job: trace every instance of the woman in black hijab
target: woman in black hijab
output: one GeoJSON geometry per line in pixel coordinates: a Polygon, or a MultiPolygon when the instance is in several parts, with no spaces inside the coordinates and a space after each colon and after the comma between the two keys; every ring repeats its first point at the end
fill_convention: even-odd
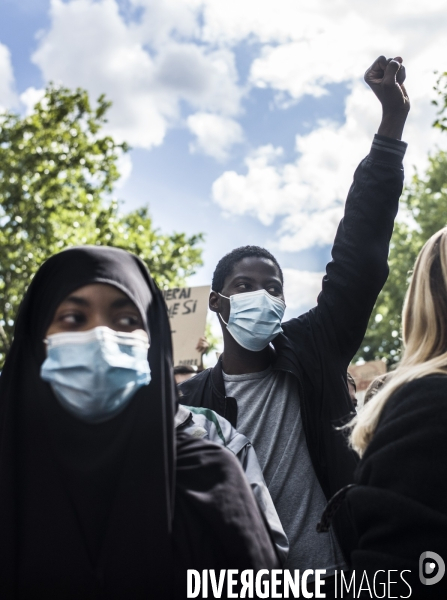
{"type": "MultiPolygon", "coordinates": [[[[183,437],[175,440],[173,421],[177,396],[172,373],[170,331],[164,301],[141,260],[125,251],[104,247],[72,248],[50,258],[37,272],[22,303],[16,323],[15,336],[0,379],[0,597],[4,600],[15,598],[75,599],[122,599],[186,597],[186,569],[217,568],[256,569],[277,567],[275,552],[247,483],[230,453],[204,441],[183,437]],[[115,331],[124,331],[122,347],[139,336],[133,330],[140,329],[149,336],[150,385],[148,373],[139,374],[141,387],[124,401],[122,393],[107,405],[97,404],[94,413],[81,412],[92,404],[84,399],[78,407],[66,392],[67,370],[58,384],[59,364],[51,376],[51,342],[46,353],[44,339],[62,340],[65,352],[70,335],[85,337],[90,326],[116,349],[115,331]],[[89,313],[84,292],[99,287],[116,292],[109,307],[111,323],[98,320],[95,312],[89,313]],[[78,310],[61,310],[67,301],[78,306],[78,310]]],[[[97,367],[80,354],[84,370],[77,369],[82,382],[86,370],[97,367]]],[[[76,393],[96,394],[95,385],[76,393]]]]}

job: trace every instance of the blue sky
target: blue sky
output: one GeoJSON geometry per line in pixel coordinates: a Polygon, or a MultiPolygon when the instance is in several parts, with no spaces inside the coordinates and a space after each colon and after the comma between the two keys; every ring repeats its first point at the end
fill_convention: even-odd
{"type": "Polygon", "coordinates": [[[238,245],[255,244],[269,247],[285,269],[287,317],[310,307],[315,299],[355,166],[367,152],[380,119],[380,105],[362,81],[362,73],[379,54],[403,56],[408,72],[408,88],[413,105],[404,139],[410,144],[405,166],[411,175],[412,164],[424,168],[428,151],[446,143],[430,126],[435,112],[430,103],[435,70],[446,70],[445,45],[447,22],[444,0],[397,0],[393,2],[350,0],[113,0],[0,0],[0,106],[22,112],[30,109],[49,80],[87,88],[94,98],[103,92],[114,102],[107,128],[117,139],[128,141],[134,149],[122,163],[123,177],[115,194],[124,201],[124,211],[148,203],[155,225],[164,231],[205,232],[204,265],[191,280],[192,285],[208,284],[217,259],[238,245]]]}

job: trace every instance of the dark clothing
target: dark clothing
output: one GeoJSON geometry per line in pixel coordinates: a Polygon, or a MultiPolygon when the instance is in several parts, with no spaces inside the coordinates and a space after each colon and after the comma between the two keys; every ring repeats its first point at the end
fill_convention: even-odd
{"type": "MultiPolygon", "coordinates": [[[[338,228],[332,251],[332,261],[328,264],[317,306],[299,317],[282,324],[283,332],[272,341],[276,354],[272,368],[289,372],[297,378],[302,420],[310,455],[315,472],[325,495],[328,499],[339,489],[353,481],[353,475],[357,462],[356,455],[349,449],[342,433],[335,428],[353,409],[347,386],[346,375],[348,365],[361,344],[374,303],[389,274],[387,262],[389,244],[403,183],[402,159],[407,144],[381,136],[375,136],[371,152],[358,166],[346,201],[345,214],[338,228]]],[[[216,366],[181,384],[181,403],[192,406],[205,406],[216,411],[237,427],[237,399],[226,397],[221,362],[216,366]]],[[[349,557],[349,524],[344,510],[339,510],[334,523],[338,539],[346,557],[349,557]]]]}
{"type": "MultiPolygon", "coordinates": [[[[209,441],[196,439],[185,433],[177,433],[178,445],[178,457],[176,471],[176,500],[173,533],[174,553],[176,564],[174,575],[176,579],[176,598],[186,598],[186,569],[194,569],[200,572],[204,569],[214,569],[217,574],[222,569],[254,570],[279,568],[280,564],[277,558],[270,539],[266,534],[264,522],[241,466],[232,453],[209,441]]],[[[208,597],[213,597],[210,589],[208,597]]]]}
{"type": "MultiPolygon", "coordinates": [[[[174,433],[176,394],[172,370],[170,328],[163,298],[144,265],[137,257],[118,249],[89,246],[67,250],[50,258],[35,275],[22,304],[16,323],[15,335],[0,381],[0,598],[5,599],[135,599],[185,597],[186,589],[175,597],[174,578],[185,562],[181,552],[188,545],[194,548],[200,565],[207,565],[207,557],[199,555],[203,537],[219,538],[220,517],[241,534],[241,548],[247,549],[249,540],[260,552],[249,550],[240,560],[248,569],[277,566],[274,551],[250,490],[235,459],[224,449],[210,449],[206,442],[196,441],[193,453],[187,443],[176,444],[174,433]],[[124,410],[109,421],[92,424],[76,419],[60,405],[48,384],[40,378],[40,368],[45,356],[43,340],[58,305],[70,293],[93,282],[115,285],[128,296],[138,308],[151,341],[148,357],[152,375],[151,383],[138,391],[124,410]],[[231,500],[237,493],[255,511],[248,515],[237,510],[231,514],[232,503],[219,510],[225,490],[231,500]],[[214,528],[208,523],[206,530],[198,517],[201,506],[215,513],[214,528]],[[197,527],[179,528],[173,512],[178,512],[184,521],[189,515],[197,527]],[[172,532],[188,535],[188,540],[178,539],[176,549],[172,545],[172,532]],[[200,494],[194,495],[206,470],[200,494]],[[176,478],[179,492],[175,496],[176,478]]],[[[218,550],[210,565],[221,559],[218,550]]]]}
{"type": "Polygon", "coordinates": [[[172,559],[169,538],[174,497],[174,432],[175,390],[170,375],[170,337],[163,299],[141,261],[124,251],[110,248],[86,247],[67,250],[50,258],[37,272],[23,300],[16,323],[14,339],[0,381],[0,598],[77,598],[122,597],[129,580],[135,583],[134,598],[163,594],[163,584],[148,572],[148,563],[161,570],[172,559]],[[153,341],[148,355],[152,370],[151,384],[140,389],[123,412],[104,423],[90,424],[73,417],[59,404],[50,386],[40,378],[40,368],[45,356],[44,339],[57,307],[74,290],[93,283],[113,284],[128,295],[137,307],[153,341]]]}
{"type": "Polygon", "coordinates": [[[422,553],[428,551],[437,553],[447,564],[447,376],[431,376],[408,383],[394,393],[385,406],[375,433],[359,465],[356,475],[357,485],[349,491],[345,501],[357,535],[355,549],[352,554],[352,567],[358,573],[366,571],[371,581],[375,571],[396,569],[399,573],[393,573],[393,581],[399,581],[391,587],[390,595],[394,597],[409,597],[409,588],[398,575],[402,570],[409,569],[404,577],[413,590],[411,598],[447,598],[447,573],[439,583],[432,585],[422,585],[419,579],[419,559],[422,553]]]}

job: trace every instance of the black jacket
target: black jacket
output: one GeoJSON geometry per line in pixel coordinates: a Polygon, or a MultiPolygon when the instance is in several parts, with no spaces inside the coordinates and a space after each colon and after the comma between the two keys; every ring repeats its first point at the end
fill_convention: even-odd
{"type": "Polygon", "coordinates": [[[401,571],[408,570],[403,576],[412,588],[411,598],[447,598],[447,572],[439,583],[424,586],[419,579],[419,562],[421,554],[427,551],[437,553],[447,566],[447,376],[431,376],[408,383],[393,394],[386,405],[373,438],[360,462],[356,476],[357,485],[348,492],[345,503],[356,530],[356,548],[352,554],[352,566],[356,573],[356,580],[366,570],[370,582],[377,570],[396,570],[392,574],[393,585],[389,597],[408,597],[409,589],[400,576],[401,571]]]}
{"type": "MultiPolygon", "coordinates": [[[[315,471],[324,493],[328,499],[339,489],[352,482],[357,459],[347,445],[343,435],[335,428],[353,409],[348,392],[346,377],[347,367],[362,342],[375,301],[388,276],[387,260],[389,244],[403,183],[402,159],[407,144],[376,135],[370,153],[358,166],[346,201],[345,214],[338,228],[332,251],[332,261],[328,264],[316,307],[299,317],[282,324],[283,332],[272,342],[277,355],[272,368],[292,373],[298,380],[302,420],[310,455],[315,471]]],[[[209,407],[226,418],[237,428],[237,399],[226,397],[220,360],[213,369],[209,369],[180,385],[182,404],[209,407]]],[[[346,557],[349,553],[346,513],[340,509],[333,522],[346,557]]]]}

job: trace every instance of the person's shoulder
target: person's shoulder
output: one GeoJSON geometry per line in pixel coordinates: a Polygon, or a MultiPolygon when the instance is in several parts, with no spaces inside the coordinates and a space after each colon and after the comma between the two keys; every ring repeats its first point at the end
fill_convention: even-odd
{"type": "Polygon", "coordinates": [[[430,415],[434,418],[447,421],[447,375],[431,375],[413,380],[400,387],[389,399],[384,409],[383,418],[384,421],[395,418],[402,418],[403,415],[407,415],[417,419],[423,419],[430,415]]]}
{"type": "Polygon", "coordinates": [[[405,464],[421,464],[424,460],[439,469],[438,457],[445,454],[447,450],[447,376],[424,376],[406,383],[396,390],[388,399],[381,414],[373,436],[362,458],[360,470],[363,474],[359,477],[381,477],[379,471],[395,473],[405,464]]]}
{"type": "Polygon", "coordinates": [[[239,463],[232,453],[227,450],[223,445],[209,440],[203,439],[195,438],[183,432],[176,431],[177,465],[177,473],[183,473],[184,469],[187,476],[189,469],[196,467],[201,471],[205,479],[207,474],[213,473],[213,478],[220,479],[219,475],[231,473],[234,471],[239,474],[241,470],[239,463]]]}
{"type": "Polygon", "coordinates": [[[199,373],[193,377],[179,384],[178,387],[180,397],[188,394],[195,390],[200,386],[205,384],[211,374],[212,369],[210,368],[199,373]]]}
{"type": "Polygon", "coordinates": [[[447,407],[447,375],[430,375],[413,380],[406,383],[397,390],[390,399],[390,405],[397,404],[404,402],[416,402],[423,397],[430,401],[436,401],[438,400],[445,401],[447,407]]]}

